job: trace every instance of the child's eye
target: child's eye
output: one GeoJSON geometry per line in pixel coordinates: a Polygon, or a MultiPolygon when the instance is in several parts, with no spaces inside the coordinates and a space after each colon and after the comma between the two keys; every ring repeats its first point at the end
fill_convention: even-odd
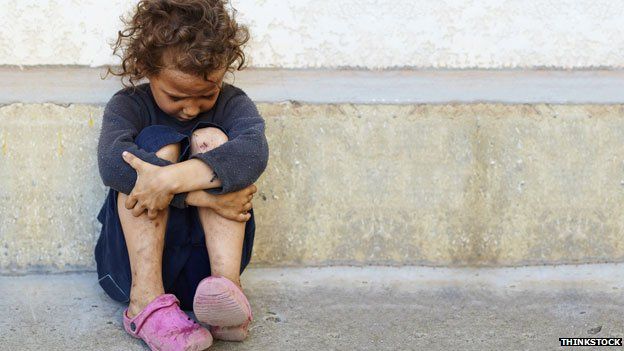
{"type": "Polygon", "coordinates": [[[183,99],[183,98],[178,97],[170,96],[171,100],[174,101],[179,101],[183,99]]]}

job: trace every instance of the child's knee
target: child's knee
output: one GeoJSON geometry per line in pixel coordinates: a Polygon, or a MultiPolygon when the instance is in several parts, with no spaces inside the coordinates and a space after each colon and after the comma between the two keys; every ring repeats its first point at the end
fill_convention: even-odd
{"type": "Polygon", "coordinates": [[[181,147],[180,141],[184,139],[187,136],[178,132],[172,127],[163,125],[152,125],[143,129],[137,136],[134,141],[139,148],[149,152],[155,152],[158,157],[174,162],[176,161],[180,153],[181,147]],[[162,147],[163,143],[168,143],[162,147]]]}
{"type": "Polygon", "coordinates": [[[176,143],[174,144],[170,144],[166,145],[160,149],[155,153],[157,157],[167,160],[171,162],[176,163],[179,157],[181,151],[181,147],[180,143],[176,143]]]}
{"type": "Polygon", "coordinates": [[[212,127],[208,127],[195,130],[191,137],[191,154],[203,153],[216,148],[221,145],[227,142],[228,138],[226,134],[217,128],[212,127]]]}

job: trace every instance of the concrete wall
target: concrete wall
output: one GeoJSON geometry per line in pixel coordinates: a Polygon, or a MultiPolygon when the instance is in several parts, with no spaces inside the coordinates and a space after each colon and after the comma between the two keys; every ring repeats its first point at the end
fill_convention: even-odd
{"type": "MultiPolygon", "coordinates": [[[[624,13],[624,2],[607,0],[525,1],[469,0],[436,1],[426,0],[299,0],[293,1],[271,0],[236,0],[232,2],[240,12],[240,21],[249,25],[252,33],[249,54],[253,67],[307,68],[354,67],[371,69],[399,67],[438,68],[483,68],[487,69],[536,67],[559,68],[624,68],[624,26],[620,23],[624,13]]],[[[81,0],[1,0],[0,5],[0,65],[82,65],[97,66],[116,62],[106,42],[114,39],[120,26],[119,16],[133,7],[136,0],[81,0]]]]}
{"type": "MultiPolygon", "coordinates": [[[[622,206],[624,195],[624,82],[621,70],[624,66],[624,3],[612,1],[386,0],[310,1],[234,0],[241,22],[249,24],[253,38],[247,51],[254,69],[239,75],[235,83],[250,93],[265,117],[272,156],[255,202],[258,224],[253,265],[414,264],[441,266],[478,265],[508,265],[624,261],[622,206]]],[[[56,271],[94,269],[92,252],[100,227],[95,217],[106,192],[97,173],[95,149],[101,121],[102,105],[119,86],[117,80],[99,81],[95,67],[117,63],[108,45],[121,27],[118,16],[131,10],[137,0],[19,0],[0,0],[0,127],[0,273],[43,270],[56,271]]]]}
{"type": "MultiPolygon", "coordinates": [[[[456,265],[506,265],[616,261],[624,259],[624,221],[621,216],[624,200],[624,105],[478,104],[412,105],[317,105],[276,103],[259,105],[267,121],[267,134],[272,152],[269,167],[258,184],[260,190],[255,202],[258,224],[253,262],[257,265],[322,265],[330,263],[456,265]]],[[[93,105],[13,104],[0,107],[0,271],[93,269],[92,250],[100,227],[95,218],[105,192],[97,174],[95,147],[103,108],[93,105]]]]}

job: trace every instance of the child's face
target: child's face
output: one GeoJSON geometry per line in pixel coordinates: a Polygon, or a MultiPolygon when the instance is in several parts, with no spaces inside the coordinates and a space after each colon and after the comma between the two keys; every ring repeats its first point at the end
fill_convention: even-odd
{"type": "Polygon", "coordinates": [[[216,71],[209,75],[209,81],[205,81],[202,77],[187,74],[178,70],[166,68],[156,75],[148,77],[152,93],[157,104],[165,113],[181,121],[189,121],[196,117],[201,113],[210,110],[214,105],[220,92],[223,79],[226,69],[216,71]]]}

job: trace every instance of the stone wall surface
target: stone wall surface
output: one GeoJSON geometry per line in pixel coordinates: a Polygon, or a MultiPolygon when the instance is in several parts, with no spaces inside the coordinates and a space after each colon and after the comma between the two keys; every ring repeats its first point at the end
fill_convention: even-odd
{"type": "MultiPolygon", "coordinates": [[[[402,67],[463,69],[470,68],[490,69],[539,67],[569,69],[602,67],[620,69],[624,67],[624,28],[621,19],[624,15],[624,2],[607,0],[520,1],[500,0],[343,0],[339,1],[325,0],[234,0],[233,5],[238,9],[240,22],[248,25],[253,36],[247,50],[253,67],[306,68],[329,68],[344,67],[379,69],[402,67]]],[[[114,41],[121,24],[118,17],[132,9],[138,1],[134,0],[1,0],[0,5],[0,65],[78,65],[97,66],[117,63],[108,44],[114,41]]]]}
{"type": "MultiPolygon", "coordinates": [[[[267,170],[257,184],[259,188],[254,204],[258,222],[253,263],[262,266],[349,264],[414,264],[438,266],[481,266],[618,261],[624,259],[624,207],[624,105],[491,104],[386,105],[270,103],[258,105],[266,120],[271,156],[267,170]]],[[[0,106],[0,272],[85,270],[94,268],[92,252],[100,227],[95,217],[106,193],[98,176],[95,152],[103,107],[95,105],[15,104],[0,106]]]]}

